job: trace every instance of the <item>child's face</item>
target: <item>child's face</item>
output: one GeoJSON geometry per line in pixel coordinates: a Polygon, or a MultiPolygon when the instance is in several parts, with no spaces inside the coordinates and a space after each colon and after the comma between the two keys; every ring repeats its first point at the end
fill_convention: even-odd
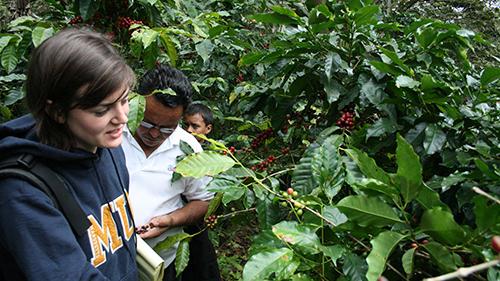
{"type": "Polygon", "coordinates": [[[184,127],[188,132],[206,135],[211,132],[212,128],[211,124],[207,125],[204,120],[201,114],[197,113],[192,115],[184,116],[184,127]]]}

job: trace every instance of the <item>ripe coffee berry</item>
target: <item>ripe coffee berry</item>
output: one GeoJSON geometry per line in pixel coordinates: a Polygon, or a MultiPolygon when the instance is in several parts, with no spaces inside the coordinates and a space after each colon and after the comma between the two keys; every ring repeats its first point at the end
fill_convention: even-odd
{"type": "Polygon", "coordinates": [[[498,253],[500,253],[500,236],[493,236],[491,242],[492,248],[498,253]]]}
{"type": "Polygon", "coordinates": [[[69,24],[74,25],[80,23],[84,22],[83,21],[82,17],[81,16],[77,16],[73,18],[69,21],[69,24]]]}
{"type": "Polygon", "coordinates": [[[265,130],[257,135],[254,139],[251,144],[252,149],[254,149],[260,146],[262,142],[271,137],[273,133],[273,129],[271,128],[269,128],[265,130]]]}
{"type": "Polygon", "coordinates": [[[205,220],[205,222],[208,228],[212,229],[217,223],[217,215],[212,215],[208,216],[205,220]]]}
{"type": "Polygon", "coordinates": [[[281,149],[281,153],[285,155],[289,153],[290,151],[289,147],[285,147],[281,149]]]}
{"type": "Polygon", "coordinates": [[[239,73],[236,79],[236,83],[240,83],[245,81],[244,77],[242,73],[239,73]]]}
{"type": "Polygon", "coordinates": [[[342,111],[342,113],[339,119],[336,121],[336,125],[344,129],[351,130],[354,128],[354,111],[350,108],[342,111]]]}
{"type": "Polygon", "coordinates": [[[292,189],[291,187],[287,189],[287,193],[288,195],[292,195],[294,191],[293,188],[292,189]]]}

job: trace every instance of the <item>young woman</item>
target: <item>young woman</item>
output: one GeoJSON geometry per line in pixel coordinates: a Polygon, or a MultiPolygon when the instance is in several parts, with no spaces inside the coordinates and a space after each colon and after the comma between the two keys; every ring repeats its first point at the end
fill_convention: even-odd
{"type": "Polygon", "coordinates": [[[0,155],[4,157],[14,154],[28,153],[57,173],[65,182],[67,188],[85,213],[90,225],[83,234],[75,233],[61,211],[45,193],[28,182],[14,177],[0,179],[0,280],[138,280],[137,275],[134,228],[126,194],[128,187],[128,176],[121,147],[122,131],[127,122],[128,106],[128,93],[135,81],[134,73],[105,38],[100,34],[83,30],[64,30],[44,42],[33,52],[28,71],[26,89],[26,100],[30,114],[0,125],[0,155]]]}

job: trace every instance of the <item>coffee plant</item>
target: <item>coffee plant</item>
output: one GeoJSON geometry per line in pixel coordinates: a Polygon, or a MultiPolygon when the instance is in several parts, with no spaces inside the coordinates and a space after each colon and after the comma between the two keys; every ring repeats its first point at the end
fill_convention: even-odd
{"type": "MultiPolygon", "coordinates": [[[[498,48],[478,33],[448,21],[420,17],[402,12],[388,13],[391,1],[352,0],[302,1],[154,1],[99,1],[95,0],[63,1],[46,0],[47,13],[18,18],[6,25],[0,36],[0,117],[5,121],[26,112],[22,104],[24,73],[31,49],[64,27],[91,27],[108,35],[139,75],[158,63],[168,63],[182,70],[192,81],[196,99],[212,107],[216,121],[209,149],[201,153],[189,154],[177,163],[176,172],[179,176],[213,176],[208,188],[216,193],[204,221],[215,235],[224,232],[227,225],[244,228],[249,218],[258,224],[239,273],[226,278],[252,280],[418,280],[451,272],[453,278],[469,276],[478,280],[496,280],[500,279],[498,245],[500,229],[500,147],[499,143],[500,73],[498,58],[481,50],[498,48]]],[[[129,126],[134,129],[143,116],[144,97],[133,94],[130,99],[129,126]]],[[[174,243],[187,244],[193,235],[182,233],[163,241],[156,250],[167,248],[174,243]]],[[[183,245],[177,254],[176,267],[179,272],[187,265],[189,253],[183,245]]]]}

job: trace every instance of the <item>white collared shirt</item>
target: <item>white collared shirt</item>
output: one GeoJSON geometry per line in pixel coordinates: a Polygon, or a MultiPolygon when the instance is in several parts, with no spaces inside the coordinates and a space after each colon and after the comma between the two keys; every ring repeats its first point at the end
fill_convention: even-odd
{"type": "MultiPolygon", "coordinates": [[[[124,130],[122,146],[126,157],[126,163],[130,178],[129,196],[134,216],[135,224],[138,226],[146,224],[153,217],[170,213],[184,206],[184,204],[181,198],[182,193],[189,201],[194,200],[208,201],[213,198],[213,193],[205,190],[206,185],[210,180],[209,176],[199,179],[188,177],[184,177],[172,183],[172,176],[175,170],[177,156],[184,155],[180,148],[180,140],[184,141],[196,152],[202,152],[202,147],[193,136],[178,125],[174,132],[154,151],[147,157],[142,149],[128,129],[124,130]]],[[[157,238],[149,239],[146,242],[152,246],[165,239],[165,237],[181,232],[183,228],[174,228],[169,230],[157,238]]],[[[165,260],[167,267],[175,257],[175,248],[172,254],[162,253],[160,254],[165,260]]]]}

